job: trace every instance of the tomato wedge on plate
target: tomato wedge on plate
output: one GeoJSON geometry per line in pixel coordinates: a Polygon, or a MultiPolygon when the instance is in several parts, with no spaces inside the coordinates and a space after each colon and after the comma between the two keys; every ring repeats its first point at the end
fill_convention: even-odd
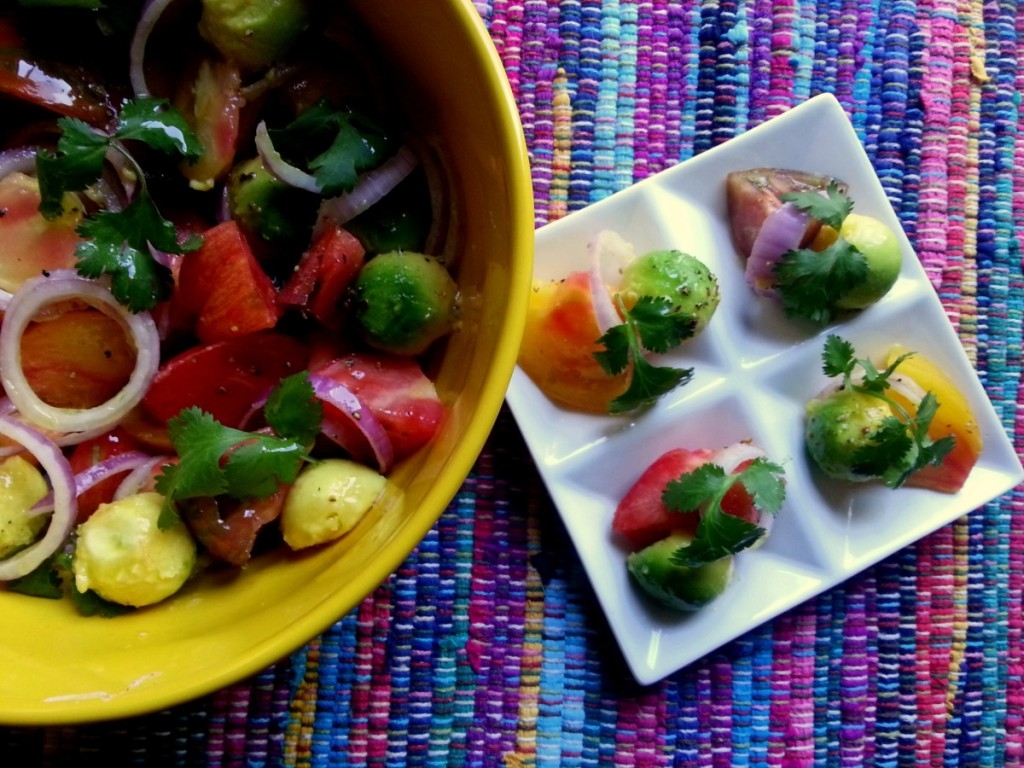
{"type": "Polygon", "coordinates": [[[202,342],[211,343],[273,328],[281,315],[276,302],[276,289],[256,259],[236,221],[228,220],[203,232],[203,244],[198,250],[182,257],[178,285],[172,301],[176,327],[194,319],[196,335],[202,342]]]}
{"type": "MultiPolygon", "coordinates": [[[[681,513],[669,509],[661,499],[668,484],[704,464],[715,460],[717,451],[706,449],[691,450],[679,448],[668,451],[655,460],[640,476],[619,503],[613,517],[612,530],[626,540],[634,551],[643,548],[675,532],[695,533],[700,517],[696,514],[681,513]]],[[[751,496],[740,483],[736,483],[726,492],[721,504],[723,512],[756,524],[760,516],[751,496]]],[[[746,462],[737,467],[738,471],[750,462],[746,462]]]]}
{"type": "Polygon", "coordinates": [[[520,366],[541,390],[556,403],[588,412],[608,413],[610,402],[627,390],[630,375],[626,372],[613,376],[607,374],[594,357],[594,353],[605,348],[596,342],[601,336],[591,295],[589,274],[575,271],[563,280],[535,284],[530,300],[524,336],[518,361],[520,366]]]}

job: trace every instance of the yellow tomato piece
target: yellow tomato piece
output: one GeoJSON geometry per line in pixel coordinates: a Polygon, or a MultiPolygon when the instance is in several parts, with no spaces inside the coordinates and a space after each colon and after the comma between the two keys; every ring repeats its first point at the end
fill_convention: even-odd
{"type": "MultiPolygon", "coordinates": [[[[957,444],[939,467],[928,466],[911,477],[908,484],[929,487],[953,493],[961,487],[983,448],[983,440],[978,423],[967,399],[948,376],[932,361],[916,352],[900,363],[895,372],[895,376],[904,376],[935,396],[938,406],[928,432],[933,441],[949,435],[954,437],[957,444]]],[[[916,414],[916,406],[898,393],[890,390],[889,395],[912,414],[916,414]]],[[[908,350],[895,344],[888,352],[885,362],[887,367],[908,350]]]]}
{"type": "Polygon", "coordinates": [[[560,405],[588,412],[607,413],[611,401],[626,390],[629,382],[629,371],[613,376],[608,375],[593,357],[593,353],[604,348],[596,340],[601,336],[592,303],[587,272],[577,272],[560,281],[535,282],[530,300],[523,342],[519,356],[519,364],[546,396],[560,405]]]}
{"type": "Polygon", "coordinates": [[[53,220],[47,220],[39,212],[40,195],[37,179],[16,171],[0,180],[0,207],[5,213],[0,219],[0,242],[4,243],[0,257],[0,288],[13,293],[25,280],[51,270],[74,268],[76,261],[74,251],[81,239],[76,230],[84,216],[78,196],[69,193],[64,196],[64,214],[53,220]]]}
{"type": "Polygon", "coordinates": [[[127,383],[135,364],[136,351],[118,322],[97,309],[73,309],[46,321],[31,323],[21,339],[22,360],[26,378],[39,397],[53,406],[67,408],[87,408],[97,406],[110,399],[127,383]]]}

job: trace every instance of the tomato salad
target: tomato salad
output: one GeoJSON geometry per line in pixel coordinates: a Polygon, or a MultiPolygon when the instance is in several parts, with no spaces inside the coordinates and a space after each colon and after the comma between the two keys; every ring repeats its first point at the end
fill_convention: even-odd
{"type": "Polygon", "coordinates": [[[387,78],[365,48],[366,35],[335,4],[310,0],[154,0],[108,4],[34,1],[0,11],[0,101],[4,108],[0,156],[0,379],[0,484],[6,513],[0,525],[0,578],[12,590],[49,597],[70,595],[85,613],[110,613],[165,600],[205,567],[240,568],[266,548],[314,546],[343,536],[380,497],[393,466],[432,440],[446,413],[428,372],[431,352],[458,328],[459,294],[453,271],[436,147],[412,133],[388,99],[387,78]]]}

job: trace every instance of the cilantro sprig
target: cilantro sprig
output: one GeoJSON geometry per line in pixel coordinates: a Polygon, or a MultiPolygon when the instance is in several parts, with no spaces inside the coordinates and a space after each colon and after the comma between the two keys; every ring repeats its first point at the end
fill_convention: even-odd
{"type": "Polygon", "coordinates": [[[154,258],[151,248],[170,253],[188,253],[201,246],[201,238],[193,234],[180,243],[174,225],[162,217],[148,190],[144,173],[124,142],[140,142],[160,152],[194,161],[202,154],[202,146],[180,113],[164,100],[144,98],[124,103],[113,133],[104,133],[75,118],[62,118],[57,122],[62,131],[55,151],[39,150],[36,161],[41,196],[40,212],[50,220],[62,215],[64,193],[84,191],[100,179],[107,153],[112,150],[122,154],[137,175],[139,187],[135,198],[122,210],[104,210],[83,221],[77,232],[85,239],[76,250],[78,271],[87,278],[110,274],[112,292],[117,300],[133,312],[148,310],[171,295],[172,277],[170,270],[154,258]]]}
{"type": "Polygon", "coordinates": [[[280,484],[293,482],[302,466],[310,459],[310,450],[322,420],[322,404],[316,399],[305,371],[283,379],[270,395],[263,412],[271,432],[249,432],[223,425],[211,415],[196,407],[187,408],[168,422],[169,435],[179,457],[178,463],[164,466],[156,484],[156,490],[166,497],[169,512],[173,512],[177,502],[192,498],[226,495],[241,499],[269,496],[278,490],[280,484]]]}
{"type": "MultiPolygon", "coordinates": [[[[867,281],[869,272],[866,257],[858,248],[840,236],[820,252],[805,247],[787,252],[775,266],[776,289],[781,299],[784,311],[790,316],[804,318],[818,324],[830,322],[837,314],[837,302],[853,287],[867,281]]],[[[784,194],[781,198],[838,232],[853,208],[853,200],[833,181],[827,187],[824,195],[817,191],[804,191],[784,194]]]]}
{"type": "Polygon", "coordinates": [[[775,515],[780,510],[786,494],[783,466],[763,458],[757,458],[740,471],[728,475],[720,465],[707,463],[669,482],[663,494],[663,501],[668,509],[685,514],[703,511],[692,543],[675,551],[671,559],[675,564],[695,568],[741,551],[754,545],[766,533],[762,527],[726,512],[722,509],[722,503],[731,488],[738,483],[750,494],[757,510],[775,515]]]}
{"type": "Polygon", "coordinates": [[[397,149],[395,140],[384,128],[363,114],[355,111],[334,109],[327,101],[320,101],[283,128],[269,129],[268,133],[276,150],[289,160],[306,165],[318,183],[324,196],[331,196],[350,191],[356,184],[359,174],[378,166],[390,157],[397,149]]]}
{"type": "Polygon", "coordinates": [[[677,311],[666,297],[641,296],[632,309],[626,309],[619,296],[616,301],[625,319],[623,324],[611,328],[597,340],[605,348],[594,353],[595,358],[607,374],[616,375],[624,371],[632,361],[633,369],[628,389],[610,403],[610,412],[614,414],[623,413],[653,404],[658,398],[692,378],[693,370],[654,365],[645,358],[644,350],[662,354],[677,346],[684,340],[693,336],[696,328],[696,319],[691,315],[677,311]]]}
{"type": "Polygon", "coordinates": [[[108,618],[122,615],[135,609],[131,607],[115,603],[104,599],[92,590],[80,591],[75,583],[72,568],[72,564],[74,541],[49,557],[34,570],[22,577],[8,582],[7,588],[11,591],[30,596],[51,599],[61,599],[67,596],[79,614],[86,617],[97,616],[108,618]]]}
{"type": "Polygon", "coordinates": [[[927,433],[939,405],[933,392],[927,392],[918,404],[913,416],[900,403],[888,394],[891,378],[901,363],[914,353],[909,352],[899,356],[883,370],[879,371],[870,359],[858,358],[853,344],[833,333],[827,337],[822,354],[822,370],[829,377],[842,377],[842,389],[852,390],[873,396],[886,403],[892,411],[892,415],[884,419],[879,428],[870,435],[868,443],[854,451],[851,464],[858,474],[880,478],[889,488],[897,488],[904,484],[911,475],[931,464],[938,465],[955,446],[955,438],[949,435],[933,441],[927,433]]]}

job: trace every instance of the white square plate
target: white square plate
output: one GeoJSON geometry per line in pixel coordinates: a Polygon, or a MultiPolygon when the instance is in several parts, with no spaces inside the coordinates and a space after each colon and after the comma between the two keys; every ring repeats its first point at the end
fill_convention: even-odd
{"type": "Polygon", "coordinates": [[[718,277],[723,300],[705,331],[662,359],[663,364],[696,368],[693,379],[641,415],[614,417],[572,412],[553,405],[518,368],[506,397],[554,502],[565,523],[630,669],[641,684],[655,682],[769,619],[827,589],[1016,486],[1024,477],[1020,461],[915,254],[841,105],[830,95],[821,95],[732,140],[540,229],[536,237],[535,279],[551,280],[586,267],[586,243],[601,229],[613,229],[634,245],[637,253],[673,247],[700,258],[718,277]],[[892,491],[878,484],[851,485],[829,481],[808,465],[803,444],[803,405],[825,385],[820,356],[826,334],[835,332],[854,343],[859,357],[876,356],[897,342],[941,364],[969,399],[980,426],[985,449],[964,487],[955,495],[908,487],[892,491]],[[717,448],[748,437],[787,469],[787,499],[764,546],[738,555],[732,583],[718,599],[698,612],[683,615],[657,608],[632,585],[625,564],[626,550],[611,533],[611,520],[618,501],[646,467],[669,448],[717,448]],[[881,218],[900,234],[904,256],[902,272],[892,291],[874,307],[822,329],[789,320],[775,303],[755,296],[744,282],[741,261],[732,244],[726,220],[725,177],[731,171],[769,166],[825,173],[847,181],[858,212],[881,218]]]}

